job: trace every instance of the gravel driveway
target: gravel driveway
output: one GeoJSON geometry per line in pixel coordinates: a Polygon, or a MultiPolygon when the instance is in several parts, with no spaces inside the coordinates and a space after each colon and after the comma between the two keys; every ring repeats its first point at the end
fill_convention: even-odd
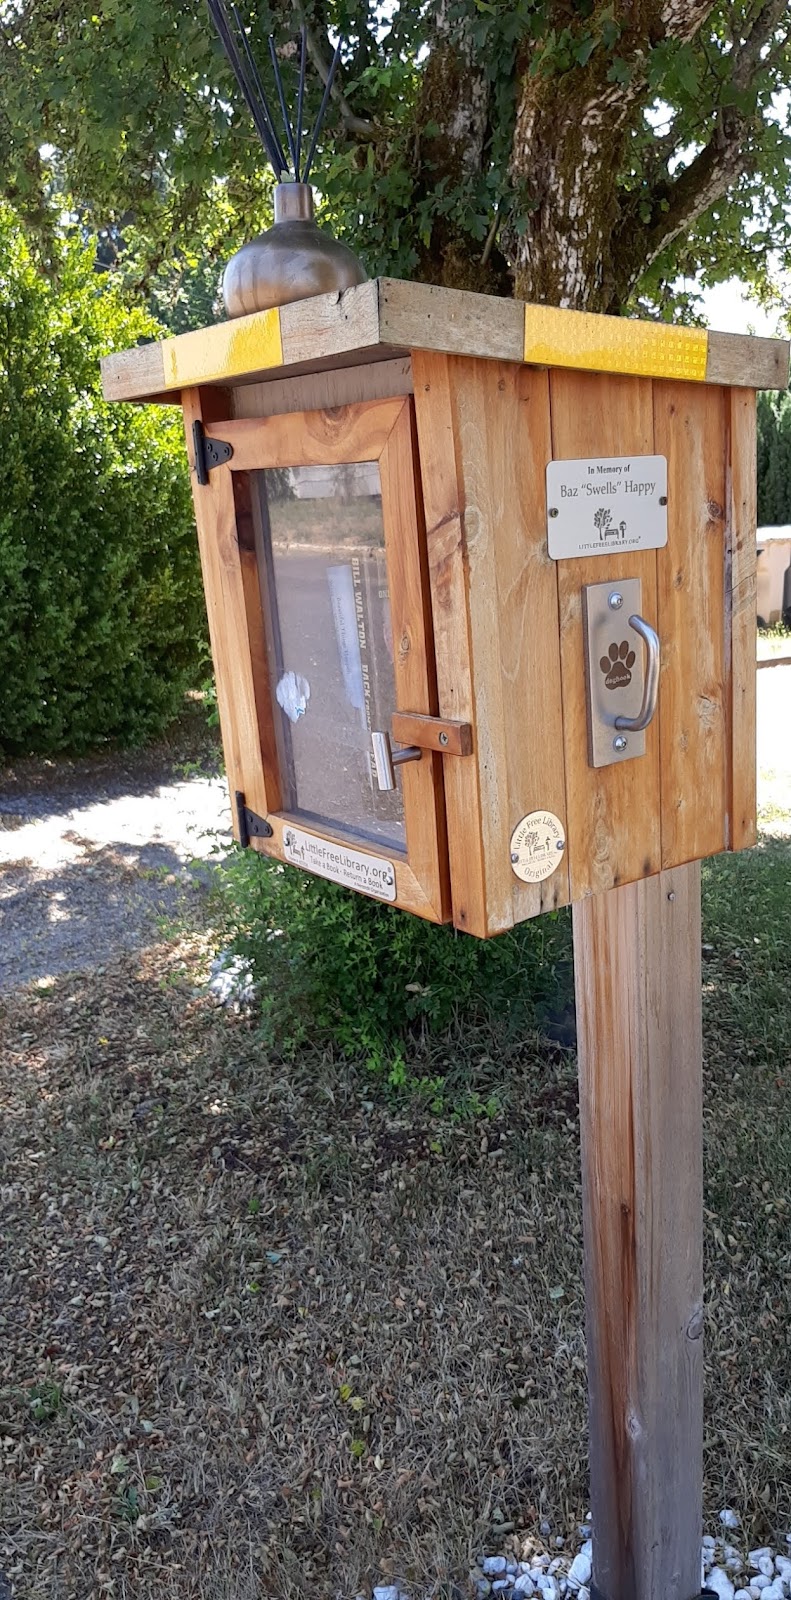
{"type": "Polygon", "coordinates": [[[226,849],[231,835],[227,790],[213,751],[207,754],[204,741],[200,750],[161,748],[134,755],[70,761],[21,762],[0,776],[0,991],[65,972],[96,967],[117,954],[155,941],[164,922],[181,917],[204,892],[211,876],[211,859],[226,849]]]}

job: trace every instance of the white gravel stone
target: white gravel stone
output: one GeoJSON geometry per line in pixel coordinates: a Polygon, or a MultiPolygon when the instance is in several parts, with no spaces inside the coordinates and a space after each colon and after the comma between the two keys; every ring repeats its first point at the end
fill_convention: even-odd
{"type": "Polygon", "coordinates": [[[579,1588],[589,1584],[592,1572],[591,1556],[583,1549],[577,1554],[572,1562],[568,1575],[569,1585],[573,1588],[579,1588]]]}
{"type": "Polygon", "coordinates": [[[376,1587],[373,1592],[373,1600],[401,1600],[400,1592],[397,1586],[393,1585],[376,1587]]]}
{"type": "Polygon", "coordinates": [[[556,1577],[552,1575],[545,1574],[538,1578],[537,1585],[545,1600],[559,1600],[559,1586],[556,1577]]]}
{"type": "Polygon", "coordinates": [[[734,1600],[734,1586],[724,1569],[719,1566],[713,1566],[708,1574],[706,1582],[706,1587],[712,1590],[719,1596],[719,1600],[734,1600]]]}
{"type": "MultiPolygon", "coordinates": [[[[573,1559],[569,1547],[574,1545],[573,1530],[563,1542],[564,1556],[556,1553],[561,1547],[560,1537],[549,1537],[553,1527],[546,1519],[542,1525],[542,1539],[527,1539],[522,1550],[523,1559],[517,1562],[513,1556],[479,1556],[476,1568],[470,1575],[478,1600],[544,1600],[590,1600],[593,1550],[590,1520],[580,1524],[577,1531],[583,1543],[573,1559]]],[[[791,1532],[781,1540],[782,1555],[766,1544],[746,1553],[733,1544],[724,1530],[742,1527],[737,1511],[727,1508],[718,1515],[723,1531],[718,1538],[706,1533],[701,1540],[702,1587],[712,1590],[718,1600],[791,1600],[791,1532]]],[[[407,1600],[394,1585],[375,1590],[373,1600],[407,1600]]]]}

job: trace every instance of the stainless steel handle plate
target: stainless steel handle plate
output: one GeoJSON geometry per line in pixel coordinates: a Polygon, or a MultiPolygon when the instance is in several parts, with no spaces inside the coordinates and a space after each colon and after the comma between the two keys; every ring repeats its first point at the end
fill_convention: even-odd
{"type": "Polygon", "coordinates": [[[653,627],[642,616],[641,580],[621,578],[582,587],[582,612],[585,648],[588,760],[595,769],[635,758],[646,753],[645,731],[657,710],[660,667],[660,641],[653,627]]]}
{"type": "Polygon", "coordinates": [[[376,775],[379,789],[383,791],[393,791],[396,787],[395,767],[406,762],[420,760],[422,752],[418,747],[411,746],[392,751],[390,736],[386,731],[371,731],[371,738],[376,775]]]}
{"type": "Polygon", "coordinates": [[[635,732],[643,731],[650,723],[656,711],[658,695],[660,668],[660,642],[658,634],[646,620],[637,614],[633,614],[628,619],[630,627],[638,634],[645,644],[646,656],[642,701],[638,714],[634,718],[621,715],[615,717],[615,728],[635,732]]]}

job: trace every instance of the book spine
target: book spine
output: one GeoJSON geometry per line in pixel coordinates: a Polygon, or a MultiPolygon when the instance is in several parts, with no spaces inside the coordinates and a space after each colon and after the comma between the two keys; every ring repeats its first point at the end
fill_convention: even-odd
{"type": "MultiPolygon", "coordinates": [[[[384,553],[376,550],[352,558],[352,570],[367,731],[390,731],[392,715],[395,708],[395,690],[389,594],[384,553]]],[[[403,814],[403,804],[400,791],[381,791],[378,786],[372,747],[368,751],[369,774],[375,814],[380,820],[399,821],[403,814]]]]}

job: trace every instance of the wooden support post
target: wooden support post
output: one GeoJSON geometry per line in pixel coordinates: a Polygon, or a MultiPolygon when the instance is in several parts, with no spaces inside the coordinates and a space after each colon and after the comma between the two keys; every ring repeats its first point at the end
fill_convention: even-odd
{"type": "Polygon", "coordinates": [[[600,1600],[689,1600],[701,1587],[702,1457],[702,1088],[700,868],[695,862],[583,900],[573,907],[580,1090],[590,1422],[591,1505],[594,1541],[593,1587],[600,1600]]]}

